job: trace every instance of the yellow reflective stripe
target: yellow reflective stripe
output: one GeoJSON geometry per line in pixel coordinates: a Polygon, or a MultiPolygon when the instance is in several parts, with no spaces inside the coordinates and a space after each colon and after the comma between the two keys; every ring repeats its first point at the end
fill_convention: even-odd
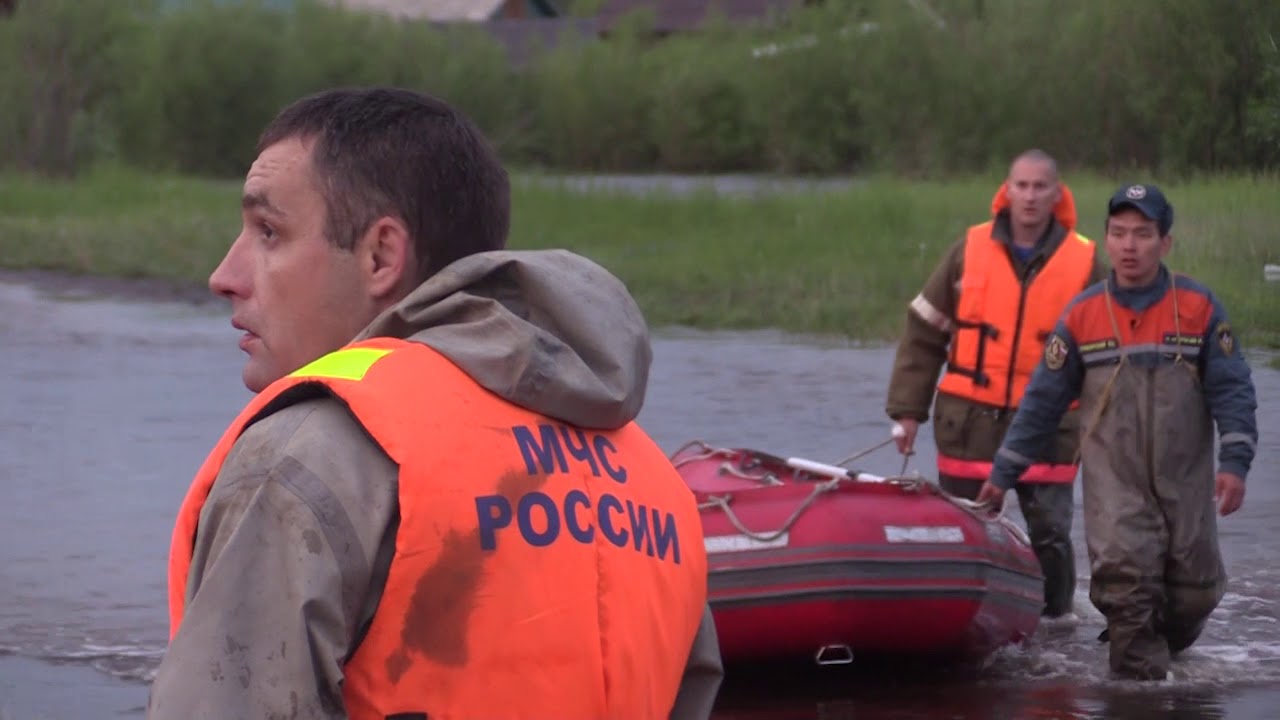
{"type": "Polygon", "coordinates": [[[350,380],[361,380],[375,362],[392,351],[388,349],[362,347],[341,349],[321,357],[290,374],[291,377],[315,377],[350,380]]]}
{"type": "Polygon", "coordinates": [[[1092,240],[1086,236],[1078,232],[1074,233],[1083,243],[1088,244],[1093,244],[1092,240]]]}

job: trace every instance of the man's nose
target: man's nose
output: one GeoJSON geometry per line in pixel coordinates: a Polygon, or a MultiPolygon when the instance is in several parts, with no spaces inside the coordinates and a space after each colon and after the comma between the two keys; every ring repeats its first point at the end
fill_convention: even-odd
{"type": "Polygon", "coordinates": [[[208,285],[211,291],[216,295],[226,298],[246,295],[243,279],[245,275],[240,269],[240,256],[241,238],[237,237],[222,260],[209,276],[208,285]]]}

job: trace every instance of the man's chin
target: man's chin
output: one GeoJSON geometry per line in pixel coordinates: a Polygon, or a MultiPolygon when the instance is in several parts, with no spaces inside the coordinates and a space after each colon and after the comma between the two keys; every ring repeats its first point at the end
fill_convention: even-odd
{"type": "Polygon", "coordinates": [[[242,380],[245,387],[255,394],[259,393],[266,389],[279,375],[273,376],[250,360],[245,366],[242,372],[242,380]]]}
{"type": "Polygon", "coordinates": [[[1142,274],[1132,271],[1128,271],[1121,269],[1116,269],[1116,278],[1122,285],[1129,286],[1137,286],[1145,284],[1146,279],[1142,274]]]}

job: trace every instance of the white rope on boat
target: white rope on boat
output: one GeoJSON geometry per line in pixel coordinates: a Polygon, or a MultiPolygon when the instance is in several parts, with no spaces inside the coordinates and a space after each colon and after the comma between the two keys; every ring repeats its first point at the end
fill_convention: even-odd
{"type": "Polygon", "coordinates": [[[715,507],[719,507],[737,530],[744,535],[760,542],[768,542],[778,538],[789,531],[808,507],[821,495],[832,490],[848,478],[833,478],[827,481],[816,484],[811,492],[795,509],[779,529],[771,532],[758,532],[747,528],[737,516],[730,505],[731,495],[715,496],[710,496],[708,500],[698,505],[699,510],[715,507]]]}
{"type": "Polygon", "coordinates": [[[841,466],[858,459],[895,442],[896,438],[891,437],[887,440],[879,443],[859,452],[857,452],[839,461],[834,465],[841,466]]]}
{"type": "MultiPolygon", "coordinates": [[[[897,476],[881,477],[849,470],[840,466],[895,442],[895,436],[886,441],[854,454],[833,465],[799,458],[788,458],[785,464],[803,473],[828,477],[825,481],[815,484],[812,491],[796,508],[779,529],[769,532],[759,532],[746,527],[730,505],[732,494],[713,495],[697,506],[699,510],[717,507],[723,511],[730,522],[740,533],[757,541],[766,542],[776,539],[790,530],[806,510],[822,495],[850,482],[871,482],[897,485],[909,492],[929,491],[938,495],[982,522],[1000,524],[1025,545],[1031,545],[1027,532],[1006,516],[1007,502],[1003,502],[998,510],[992,514],[990,506],[953,495],[918,474],[908,475],[904,471],[897,476]]],[[[737,453],[733,450],[715,447],[702,440],[693,440],[672,454],[673,459],[691,448],[702,448],[700,453],[672,461],[677,468],[686,463],[718,457],[732,458],[737,453]]],[[[762,475],[752,475],[726,461],[720,467],[720,473],[772,485],[784,484],[775,473],[767,472],[762,475]]]]}
{"type": "MultiPolygon", "coordinates": [[[[1001,507],[995,512],[991,514],[989,506],[956,496],[948,492],[939,485],[928,482],[920,475],[906,476],[906,470],[909,459],[915,453],[909,452],[904,454],[902,469],[898,476],[884,479],[888,481],[904,485],[911,484],[911,489],[917,491],[924,486],[928,486],[930,490],[956,506],[968,512],[981,522],[993,522],[1003,526],[1025,545],[1030,545],[1030,538],[1022,528],[1006,516],[1007,502],[1002,501],[1001,507]]],[[[900,424],[895,422],[892,427],[891,437],[886,441],[877,444],[838,463],[840,465],[888,445],[905,436],[905,430],[900,424]]]]}
{"type": "MultiPolygon", "coordinates": [[[[689,463],[719,457],[731,458],[737,454],[734,450],[714,447],[702,440],[693,440],[680,448],[670,456],[674,467],[678,468],[689,463]],[[683,453],[693,448],[700,448],[702,452],[684,457],[678,457],[683,453]]],[[[750,474],[744,468],[736,467],[727,460],[718,467],[721,475],[729,475],[743,479],[757,481],[772,486],[785,484],[775,473],[767,471],[759,475],[750,474]]]]}
{"type": "Polygon", "coordinates": [[[726,449],[714,447],[702,440],[698,439],[687,443],[670,456],[674,467],[678,468],[683,465],[688,463],[707,459],[719,456],[732,456],[733,452],[726,449]],[[702,452],[675,460],[679,456],[687,450],[695,447],[701,448],[702,452]]]}
{"type": "Polygon", "coordinates": [[[938,494],[959,507],[969,512],[979,519],[985,522],[992,522],[1000,524],[1011,532],[1025,545],[1031,545],[1030,538],[1022,528],[1006,516],[1007,502],[1003,502],[998,512],[990,513],[990,506],[955,496],[947,492],[940,487],[935,487],[938,494]]]}

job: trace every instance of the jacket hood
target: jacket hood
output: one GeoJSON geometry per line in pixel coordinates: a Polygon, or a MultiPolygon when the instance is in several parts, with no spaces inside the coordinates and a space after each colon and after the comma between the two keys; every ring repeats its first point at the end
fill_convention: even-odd
{"type": "MultiPolygon", "coordinates": [[[[1054,205],[1053,212],[1055,219],[1069,231],[1075,230],[1077,222],[1077,214],[1073,196],[1068,186],[1064,183],[1060,183],[1061,191],[1061,199],[1054,205]]],[[[1002,211],[1009,208],[1010,204],[1007,195],[1007,181],[1000,185],[993,198],[991,205],[991,214],[993,218],[1002,211]]]]}
{"type": "Polygon", "coordinates": [[[389,336],[420,342],[443,354],[486,389],[521,407],[583,428],[614,429],[635,419],[643,403],[652,356],[647,325],[638,306],[621,281],[589,259],[564,250],[503,251],[476,254],[456,261],[421,284],[404,299],[375,318],[355,340],[389,336]]]}

